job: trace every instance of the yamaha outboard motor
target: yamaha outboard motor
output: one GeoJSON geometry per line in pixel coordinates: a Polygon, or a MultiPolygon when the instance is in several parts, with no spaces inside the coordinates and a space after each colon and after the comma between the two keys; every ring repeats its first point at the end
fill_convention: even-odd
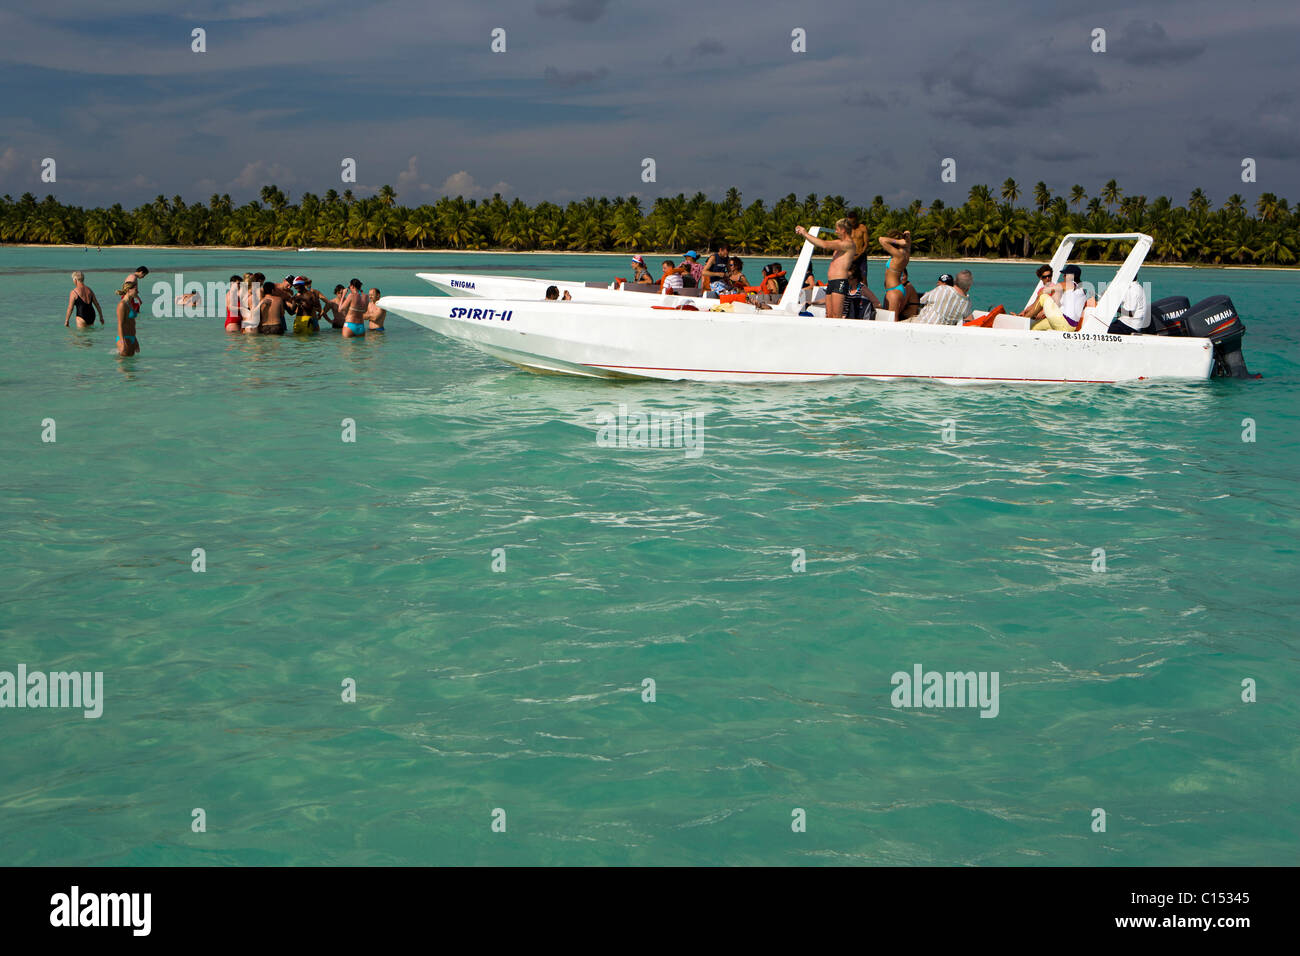
{"type": "Polygon", "coordinates": [[[1218,295],[1207,298],[1188,308],[1181,318],[1187,336],[1210,339],[1213,344],[1215,364],[1213,374],[1217,376],[1240,378],[1252,378],[1245,364],[1241,349],[1245,327],[1228,296],[1218,295]]]}
{"type": "Polygon", "coordinates": [[[1174,336],[1183,336],[1188,335],[1184,319],[1191,305],[1189,298],[1182,296],[1171,296],[1155,301],[1151,306],[1151,323],[1147,333],[1174,336]]]}

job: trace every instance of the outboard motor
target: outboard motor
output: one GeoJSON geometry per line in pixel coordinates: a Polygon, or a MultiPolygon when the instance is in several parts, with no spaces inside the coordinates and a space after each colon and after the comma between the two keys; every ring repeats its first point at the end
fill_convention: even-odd
{"type": "Polygon", "coordinates": [[[1177,336],[1187,336],[1185,317],[1191,305],[1190,300],[1183,296],[1170,296],[1153,302],[1150,309],[1151,319],[1150,327],[1146,331],[1150,334],[1177,336]]]}
{"type": "MultiPolygon", "coordinates": [[[[1213,375],[1217,377],[1252,378],[1245,364],[1241,349],[1245,327],[1228,296],[1216,295],[1205,299],[1192,306],[1180,317],[1185,329],[1182,334],[1192,337],[1210,339],[1213,344],[1215,365],[1213,375]]],[[[1171,301],[1165,298],[1162,303],[1171,301]]]]}

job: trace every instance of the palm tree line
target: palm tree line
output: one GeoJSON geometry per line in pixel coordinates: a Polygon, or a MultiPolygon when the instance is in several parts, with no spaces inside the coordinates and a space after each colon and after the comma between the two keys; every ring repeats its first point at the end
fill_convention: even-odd
{"type": "MultiPolygon", "coordinates": [[[[162,196],[134,209],[67,207],[50,196],[39,202],[32,193],[0,199],[0,242],[94,245],[324,247],[593,252],[711,249],[724,240],[738,253],[789,257],[801,247],[795,225],[829,225],[854,210],[873,236],[894,230],[911,230],[916,255],[939,257],[1041,257],[1051,253],[1066,232],[1145,232],[1155,237],[1151,258],[1160,262],[1285,265],[1295,263],[1300,249],[1300,209],[1271,193],[1260,194],[1252,213],[1236,193],[1215,209],[1203,189],[1194,189],[1183,207],[1164,196],[1126,195],[1113,178],[1091,197],[1080,184],[1071,186],[1067,196],[1055,195],[1043,181],[1033,186],[1031,206],[1021,206],[1022,187],[1008,177],[996,197],[989,185],[973,185],[961,207],[917,200],[895,209],[877,195],[869,206],[850,208],[842,196],[788,195],[769,206],[759,199],[745,206],[736,187],[717,203],[700,194],[657,198],[647,211],[639,197],[587,198],[563,206],[545,201],[531,206],[518,199],[508,202],[498,194],[487,200],[445,197],[413,208],[397,205],[395,191],[385,184],[374,197],[358,198],[350,192],[304,193],[296,205],[274,184],[261,189],[260,199],[236,207],[228,194],[212,195],[206,205],[162,196]]],[[[1122,258],[1122,243],[1084,243],[1080,253],[1093,260],[1122,258]]]]}

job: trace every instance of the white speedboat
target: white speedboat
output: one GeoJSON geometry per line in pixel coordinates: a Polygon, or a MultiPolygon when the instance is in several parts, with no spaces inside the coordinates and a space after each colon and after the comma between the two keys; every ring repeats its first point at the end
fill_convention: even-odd
{"type": "Polygon", "coordinates": [[[702,310],[718,305],[719,299],[685,293],[665,295],[654,286],[640,287],[630,284],[567,281],[470,273],[416,273],[418,277],[451,296],[536,301],[544,300],[547,288],[555,286],[561,298],[568,292],[567,301],[598,304],[643,307],[654,305],[679,306],[687,302],[702,310]]]}
{"type": "Polygon", "coordinates": [[[857,378],[886,379],[915,378],[951,382],[1113,383],[1153,379],[1205,379],[1217,370],[1245,377],[1239,349],[1244,326],[1225,296],[1174,310],[1163,299],[1162,334],[1114,335],[1106,331],[1153,241],[1144,234],[1067,235],[1052,260],[1055,278],[1079,239],[1132,240],[1135,244],[1089,321],[1078,332],[1031,331],[1020,316],[997,316],[990,327],[899,323],[889,311],[877,311],[877,321],[857,321],[802,314],[801,285],[813,248],[806,242],[780,304],[769,310],[688,311],[668,305],[642,306],[495,297],[383,297],[381,307],[517,366],[537,371],[598,378],[765,382],[857,378]]]}

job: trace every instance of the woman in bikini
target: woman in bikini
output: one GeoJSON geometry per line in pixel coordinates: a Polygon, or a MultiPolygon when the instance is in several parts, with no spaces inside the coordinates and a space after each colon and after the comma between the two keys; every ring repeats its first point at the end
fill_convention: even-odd
{"type": "Polygon", "coordinates": [[[80,270],[71,274],[75,286],[70,293],[67,311],[65,315],[65,327],[69,327],[71,317],[75,311],[79,329],[92,328],[98,312],[100,324],[104,324],[101,307],[93,291],[84,284],[84,275],[80,270]]]}
{"type": "Polygon", "coordinates": [[[225,296],[225,319],[224,330],[228,333],[239,333],[241,324],[241,284],[242,280],[239,275],[232,275],[229,280],[229,286],[225,296]]]}
{"type": "Polygon", "coordinates": [[[878,241],[890,256],[885,275],[886,293],[885,308],[897,314],[901,312],[907,301],[907,294],[903,274],[909,262],[912,245],[910,231],[891,231],[888,235],[879,237],[878,241]]]}
{"type": "Polygon", "coordinates": [[[139,314],[141,301],[137,295],[137,286],[135,280],[127,280],[117,292],[120,298],[116,311],[118,334],[116,345],[116,351],[119,356],[130,356],[140,353],[140,346],[136,333],[136,319],[139,314]]]}
{"type": "Polygon", "coordinates": [[[344,312],[345,318],[342,334],[343,338],[356,337],[364,337],[366,329],[365,322],[365,314],[370,303],[368,298],[361,290],[361,281],[355,278],[350,281],[349,288],[340,305],[340,311],[344,312]]]}

